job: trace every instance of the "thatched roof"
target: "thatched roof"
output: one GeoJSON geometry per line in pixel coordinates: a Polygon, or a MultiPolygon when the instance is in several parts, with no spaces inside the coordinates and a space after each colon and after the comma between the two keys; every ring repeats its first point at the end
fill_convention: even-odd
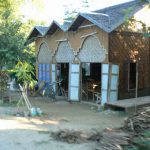
{"type": "Polygon", "coordinates": [[[70,27],[69,30],[73,30],[73,31],[77,30],[77,28],[81,25],[84,20],[88,20],[92,23],[108,33],[113,31],[114,30],[122,24],[128,19],[129,19],[136,13],[145,6],[145,3],[140,0],[136,0],[128,2],[121,4],[120,4],[113,6],[98,10],[94,11],[90,13],[79,13],[78,15],[70,27]]]}

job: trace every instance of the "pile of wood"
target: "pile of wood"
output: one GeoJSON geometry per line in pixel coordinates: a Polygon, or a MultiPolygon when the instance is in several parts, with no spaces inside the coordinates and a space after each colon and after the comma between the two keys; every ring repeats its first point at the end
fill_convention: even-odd
{"type": "Polygon", "coordinates": [[[89,141],[98,142],[98,145],[96,150],[121,150],[121,146],[128,145],[130,141],[131,137],[128,133],[126,133],[121,130],[116,130],[109,129],[105,130],[102,133],[98,132],[88,133],[84,133],[80,131],[63,130],[56,132],[51,133],[53,138],[58,141],[66,142],[70,144],[77,143],[81,143],[89,141]]]}
{"type": "Polygon", "coordinates": [[[150,129],[150,107],[145,107],[143,108],[136,113],[136,114],[132,116],[127,118],[124,123],[124,128],[127,130],[132,131],[138,133],[140,133],[149,129],[150,129]]]}
{"type": "Polygon", "coordinates": [[[106,129],[102,132],[88,133],[83,133],[79,131],[63,130],[56,132],[52,133],[52,135],[55,139],[56,140],[66,142],[71,144],[72,143],[78,143],[90,141],[97,142],[97,148],[94,150],[123,150],[123,147],[126,146],[131,146],[134,144],[132,139],[140,135],[143,131],[150,130],[150,107],[145,107],[138,111],[138,113],[132,116],[128,117],[129,118],[125,120],[124,127],[121,129],[106,129]],[[130,132],[130,131],[134,131],[135,132],[130,132]]]}
{"type": "Polygon", "coordinates": [[[77,131],[65,130],[61,130],[57,132],[52,132],[51,134],[54,139],[58,141],[66,142],[70,144],[75,143],[81,143],[81,141],[84,141],[86,139],[82,133],[81,131],[77,131]]]}
{"type": "Polygon", "coordinates": [[[99,132],[91,133],[84,133],[80,131],[68,130],[61,130],[57,132],[52,132],[51,134],[54,139],[58,141],[66,142],[70,144],[75,143],[81,143],[89,141],[100,141],[101,137],[102,137],[100,133],[99,132]]]}
{"type": "Polygon", "coordinates": [[[96,150],[123,150],[123,148],[121,147],[128,145],[129,145],[130,141],[132,138],[133,137],[129,134],[124,132],[125,131],[120,130],[108,129],[109,130],[104,130],[102,133],[102,137],[100,141],[96,150]]]}

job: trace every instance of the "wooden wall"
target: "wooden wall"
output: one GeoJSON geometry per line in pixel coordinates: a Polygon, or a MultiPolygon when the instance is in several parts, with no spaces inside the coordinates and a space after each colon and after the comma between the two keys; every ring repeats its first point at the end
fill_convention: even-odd
{"type": "Polygon", "coordinates": [[[127,65],[129,62],[133,62],[133,60],[138,60],[139,79],[138,84],[139,82],[138,96],[142,96],[149,95],[150,87],[150,45],[149,38],[147,38],[143,37],[143,35],[139,33],[125,32],[119,32],[118,31],[110,33],[109,38],[109,61],[113,63],[116,63],[120,65],[119,80],[119,99],[130,98],[135,96],[135,91],[133,90],[128,90],[126,84],[127,86],[127,65]]]}

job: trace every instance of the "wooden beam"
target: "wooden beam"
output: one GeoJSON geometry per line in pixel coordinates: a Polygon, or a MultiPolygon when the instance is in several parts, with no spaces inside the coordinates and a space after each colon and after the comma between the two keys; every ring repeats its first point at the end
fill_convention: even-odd
{"type": "Polygon", "coordinates": [[[82,36],[79,38],[83,38],[88,37],[88,36],[97,34],[97,32],[92,32],[94,33],[90,33],[82,36]]]}
{"type": "Polygon", "coordinates": [[[89,27],[96,26],[93,24],[89,24],[87,25],[83,25],[78,28],[80,29],[89,27]]]}
{"type": "Polygon", "coordinates": [[[66,39],[61,39],[59,40],[55,40],[58,42],[69,41],[66,39]]]}

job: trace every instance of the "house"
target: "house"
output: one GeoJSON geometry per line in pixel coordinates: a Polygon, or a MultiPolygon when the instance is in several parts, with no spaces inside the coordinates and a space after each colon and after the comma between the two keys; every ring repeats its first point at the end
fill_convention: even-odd
{"type": "Polygon", "coordinates": [[[117,101],[119,99],[123,99],[138,96],[150,95],[150,49],[149,38],[144,37],[144,33],[131,27],[137,23],[132,18],[137,12],[146,7],[147,3],[142,2],[139,0],[135,0],[129,2],[94,11],[89,13],[79,13],[74,21],[61,25],[54,21],[52,23],[48,28],[40,27],[45,34],[35,27],[28,37],[27,42],[28,43],[35,41],[37,56],[37,76],[38,80],[43,80],[49,82],[54,82],[59,78],[58,71],[61,71],[64,81],[64,88],[68,93],[68,99],[72,101],[78,101],[82,99],[90,99],[94,100],[94,96],[100,93],[102,103],[117,101]],[[129,20],[130,24],[125,21],[129,20]]]}

